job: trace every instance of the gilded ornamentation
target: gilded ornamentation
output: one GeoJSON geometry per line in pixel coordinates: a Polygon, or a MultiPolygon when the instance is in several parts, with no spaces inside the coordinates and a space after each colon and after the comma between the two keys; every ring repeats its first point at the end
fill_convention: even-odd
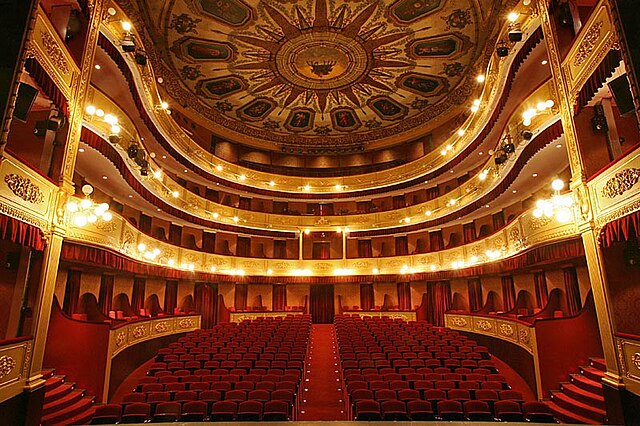
{"type": "Polygon", "coordinates": [[[194,326],[194,322],[192,318],[184,318],[179,321],[179,326],[182,328],[189,328],[194,326]]]}
{"type": "Polygon", "coordinates": [[[64,74],[69,74],[69,67],[67,62],[65,58],[63,50],[59,47],[56,41],[52,35],[47,32],[41,31],[41,38],[42,44],[46,51],[48,55],[50,60],[55,66],[58,70],[64,74]]]}
{"type": "Polygon", "coordinates": [[[450,319],[451,324],[458,327],[465,327],[467,324],[467,320],[461,317],[454,317],[450,319]]]}
{"type": "Polygon", "coordinates": [[[15,361],[11,356],[4,355],[0,357],[0,379],[4,378],[5,376],[9,375],[16,366],[16,362],[15,361]]]}
{"type": "Polygon", "coordinates": [[[526,329],[523,328],[519,330],[519,338],[522,343],[528,344],[530,341],[529,331],[526,329]]]}
{"type": "Polygon", "coordinates": [[[603,22],[599,21],[590,28],[587,32],[579,48],[573,63],[574,66],[577,67],[581,66],[595,48],[597,40],[600,38],[601,32],[603,26],[603,22]]]}
{"type": "Polygon", "coordinates": [[[116,228],[116,224],[112,221],[105,221],[101,220],[96,222],[94,226],[98,229],[103,231],[106,232],[113,232],[116,228]]]}
{"type": "Polygon", "coordinates": [[[541,228],[545,226],[551,222],[552,218],[550,217],[544,216],[539,217],[541,218],[532,217],[529,221],[529,228],[532,230],[536,230],[541,228]]]}
{"type": "Polygon", "coordinates": [[[141,325],[139,325],[134,328],[132,332],[133,337],[137,339],[142,337],[146,334],[146,330],[145,326],[141,325]]]}
{"type": "Polygon", "coordinates": [[[640,369],[640,352],[637,352],[632,355],[631,360],[634,366],[638,369],[640,369]]]}
{"type": "Polygon", "coordinates": [[[478,320],[476,323],[477,328],[486,331],[492,329],[492,325],[489,321],[485,320],[478,320]]]}
{"type": "Polygon", "coordinates": [[[162,321],[155,324],[155,330],[160,333],[165,332],[169,329],[168,323],[166,321],[162,321]]]}
{"type": "Polygon", "coordinates": [[[35,204],[39,204],[44,202],[44,196],[40,188],[36,185],[28,178],[15,174],[9,174],[5,176],[4,181],[13,193],[25,201],[35,204]]]}
{"type": "Polygon", "coordinates": [[[512,336],[514,333],[513,327],[509,324],[501,324],[499,327],[500,334],[507,336],[512,336]]]}
{"type": "Polygon", "coordinates": [[[606,183],[601,192],[604,197],[612,199],[623,194],[637,184],[640,179],[640,169],[636,168],[628,168],[617,173],[610,179],[606,183]]]}
{"type": "Polygon", "coordinates": [[[125,342],[126,338],[126,334],[122,331],[120,331],[116,336],[115,342],[118,347],[122,346],[125,342]]]}

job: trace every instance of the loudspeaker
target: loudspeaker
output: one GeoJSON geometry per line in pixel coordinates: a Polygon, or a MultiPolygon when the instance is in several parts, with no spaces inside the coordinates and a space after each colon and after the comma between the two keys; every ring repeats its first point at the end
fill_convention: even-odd
{"type": "Polygon", "coordinates": [[[139,53],[135,53],[134,58],[135,58],[135,62],[139,65],[144,66],[147,64],[147,58],[145,54],[139,53]]]}
{"type": "Polygon", "coordinates": [[[495,157],[494,162],[495,160],[495,164],[499,165],[505,163],[507,160],[507,155],[504,153],[501,154],[495,157]]]}
{"type": "Polygon", "coordinates": [[[28,115],[33,104],[38,94],[38,89],[25,83],[20,83],[18,89],[17,96],[13,113],[13,117],[26,123],[28,115]]]}
{"type": "Polygon", "coordinates": [[[530,140],[533,138],[533,134],[531,131],[525,130],[523,132],[522,130],[521,136],[526,140],[530,140]]]}
{"type": "Polygon", "coordinates": [[[523,37],[523,35],[522,31],[518,30],[513,30],[508,33],[508,37],[510,41],[514,42],[518,42],[522,41],[523,37]]]}
{"type": "Polygon", "coordinates": [[[608,133],[608,124],[606,118],[604,114],[604,110],[602,105],[596,105],[594,108],[594,113],[596,114],[592,117],[591,122],[592,128],[594,133],[608,133]]]}
{"type": "Polygon", "coordinates": [[[632,240],[624,242],[624,247],[623,251],[624,259],[626,264],[632,266],[640,266],[640,248],[637,241],[632,240]]]}
{"type": "Polygon", "coordinates": [[[509,54],[509,48],[505,46],[499,46],[498,48],[497,46],[496,52],[499,58],[500,57],[507,57],[509,54]]]}
{"type": "Polygon", "coordinates": [[[629,82],[626,73],[608,83],[609,89],[612,94],[621,115],[623,115],[634,110],[635,107],[633,101],[633,97],[630,88],[629,82]]]}
{"type": "Polygon", "coordinates": [[[20,257],[20,253],[16,252],[8,252],[7,254],[6,261],[5,265],[6,269],[17,269],[19,264],[20,257]]]}

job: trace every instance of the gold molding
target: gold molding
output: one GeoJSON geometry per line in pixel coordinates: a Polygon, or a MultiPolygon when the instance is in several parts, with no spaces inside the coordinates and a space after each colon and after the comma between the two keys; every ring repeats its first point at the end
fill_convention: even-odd
{"type": "Polygon", "coordinates": [[[603,21],[598,21],[589,28],[584,36],[584,38],[580,44],[574,58],[573,63],[574,67],[580,67],[589,56],[592,52],[596,45],[597,40],[600,38],[601,32],[603,25],[603,21]]]}
{"type": "Polygon", "coordinates": [[[4,181],[13,193],[25,201],[35,204],[39,204],[44,202],[44,196],[38,185],[34,184],[30,179],[17,174],[12,173],[4,176],[4,181]]]}
{"type": "Polygon", "coordinates": [[[69,74],[69,67],[63,51],[58,44],[54,38],[49,32],[41,31],[40,34],[42,44],[45,49],[48,56],[52,63],[61,73],[65,74],[69,74]]]}
{"type": "Polygon", "coordinates": [[[602,189],[601,192],[603,196],[612,199],[623,194],[637,184],[640,179],[640,169],[636,168],[627,168],[617,173],[611,178],[606,183],[602,189]]]}

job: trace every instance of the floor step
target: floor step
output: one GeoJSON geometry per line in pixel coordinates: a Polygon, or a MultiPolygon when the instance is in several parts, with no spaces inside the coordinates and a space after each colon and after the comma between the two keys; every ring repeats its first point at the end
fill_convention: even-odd
{"type": "Polygon", "coordinates": [[[50,426],[59,426],[86,425],[90,423],[95,413],[95,407],[92,405],[87,408],[87,410],[83,411],[71,418],[67,420],[55,423],[55,425],[47,425],[50,426]]]}
{"type": "Polygon", "coordinates": [[[51,377],[53,377],[55,373],[55,369],[45,369],[47,370],[42,370],[41,373],[43,377],[44,380],[46,380],[51,377]]]}
{"type": "Polygon", "coordinates": [[[581,374],[588,378],[597,382],[600,383],[602,378],[604,377],[604,372],[598,369],[591,367],[580,367],[580,370],[581,374]]]}
{"type": "Polygon", "coordinates": [[[606,364],[604,359],[602,358],[590,358],[590,366],[599,370],[606,372],[606,364]]]}
{"type": "Polygon", "coordinates": [[[578,401],[561,392],[553,391],[551,393],[551,401],[563,408],[580,416],[592,419],[592,421],[599,423],[603,423],[607,413],[603,410],[578,401]]]}
{"type": "Polygon", "coordinates": [[[45,384],[45,392],[49,392],[53,390],[57,387],[65,383],[65,376],[61,376],[57,375],[59,376],[53,376],[46,379],[45,384]]]}
{"type": "Polygon", "coordinates": [[[561,407],[557,405],[551,401],[546,401],[554,416],[560,421],[564,423],[575,424],[598,424],[598,422],[588,418],[580,416],[561,407]]]}
{"type": "Polygon", "coordinates": [[[602,396],[603,395],[602,384],[599,382],[590,379],[580,374],[571,374],[571,383],[582,389],[602,396]]]}
{"type": "Polygon", "coordinates": [[[75,389],[75,384],[64,383],[51,390],[46,391],[45,395],[45,399],[44,403],[46,404],[54,401],[61,398],[69,393],[75,389]]]}
{"type": "Polygon", "coordinates": [[[604,397],[600,395],[582,389],[571,383],[561,383],[561,391],[572,398],[581,402],[588,405],[591,405],[600,409],[604,410],[606,409],[605,404],[604,397]]]}
{"type": "Polygon", "coordinates": [[[65,409],[65,408],[74,404],[85,396],[84,394],[84,390],[75,390],[64,396],[45,404],[43,407],[43,418],[50,414],[53,414],[60,411],[65,409]]]}
{"type": "Polygon", "coordinates": [[[66,424],[76,417],[86,412],[91,409],[94,401],[94,397],[82,397],[81,399],[59,411],[53,412],[42,417],[42,425],[46,426],[62,424],[66,424]]]}

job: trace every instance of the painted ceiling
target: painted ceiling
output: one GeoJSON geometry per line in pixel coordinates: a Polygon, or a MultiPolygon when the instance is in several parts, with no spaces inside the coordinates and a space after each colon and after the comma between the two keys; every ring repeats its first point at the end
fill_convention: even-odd
{"type": "Polygon", "coordinates": [[[416,130],[428,130],[443,119],[468,108],[469,98],[478,92],[474,77],[487,63],[487,38],[496,20],[491,11],[496,0],[406,0],[369,2],[365,0],[273,0],[268,2],[252,0],[140,0],[136,5],[147,31],[145,46],[150,51],[155,72],[163,78],[163,88],[174,103],[209,123],[211,130],[240,142],[265,141],[280,147],[312,147],[335,146],[364,148],[368,143],[387,139],[396,142],[415,137],[416,130]]]}

